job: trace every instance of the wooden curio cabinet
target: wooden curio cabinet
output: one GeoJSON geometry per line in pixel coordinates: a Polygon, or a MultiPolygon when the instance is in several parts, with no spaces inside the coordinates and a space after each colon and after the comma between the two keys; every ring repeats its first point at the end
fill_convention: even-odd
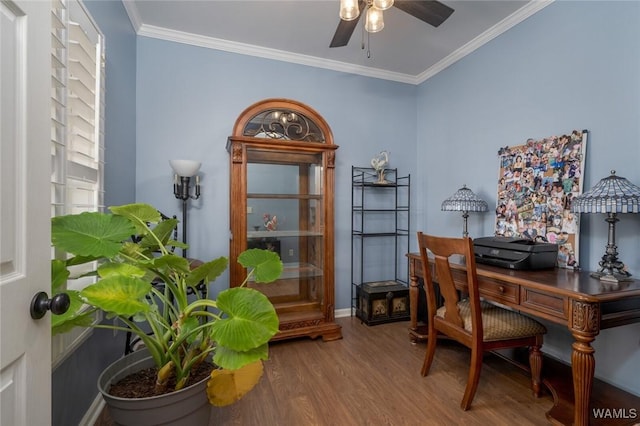
{"type": "Polygon", "coordinates": [[[246,277],[246,270],[236,262],[238,255],[247,248],[265,248],[278,253],[284,265],[284,272],[278,281],[266,284],[249,283],[250,287],[258,289],[270,298],[279,315],[280,329],[273,340],[307,336],[313,338],[321,336],[326,341],[342,338],[341,327],[335,323],[334,266],[334,174],[336,146],[333,142],[332,132],[323,118],[311,108],[301,103],[285,99],[268,99],[249,106],[237,119],[227,145],[230,156],[230,282],[232,286],[240,285],[246,277]]]}

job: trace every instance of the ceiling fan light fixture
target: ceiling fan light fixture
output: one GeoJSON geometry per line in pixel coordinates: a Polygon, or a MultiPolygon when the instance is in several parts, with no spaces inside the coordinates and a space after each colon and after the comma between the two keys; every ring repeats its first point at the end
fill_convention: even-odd
{"type": "Polygon", "coordinates": [[[394,3],[394,0],[373,0],[373,6],[383,11],[388,9],[392,7],[394,3]]]}
{"type": "Polygon", "coordinates": [[[383,11],[372,5],[373,6],[369,7],[366,13],[365,28],[367,32],[371,33],[375,33],[380,31],[384,28],[383,11]]]}
{"type": "Polygon", "coordinates": [[[342,20],[349,21],[356,19],[360,13],[358,5],[358,0],[340,0],[340,8],[339,15],[342,20]]]}

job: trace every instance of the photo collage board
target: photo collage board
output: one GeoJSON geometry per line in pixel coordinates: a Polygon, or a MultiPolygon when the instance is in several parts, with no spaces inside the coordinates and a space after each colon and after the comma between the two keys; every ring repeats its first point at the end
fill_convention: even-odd
{"type": "Polygon", "coordinates": [[[571,204],[574,197],[582,193],[587,138],[588,130],[575,130],[570,133],[536,140],[530,138],[522,145],[501,148],[498,153],[500,159],[496,216],[495,235],[527,239],[558,244],[558,267],[567,268],[578,268],[579,214],[571,212],[571,204]]]}

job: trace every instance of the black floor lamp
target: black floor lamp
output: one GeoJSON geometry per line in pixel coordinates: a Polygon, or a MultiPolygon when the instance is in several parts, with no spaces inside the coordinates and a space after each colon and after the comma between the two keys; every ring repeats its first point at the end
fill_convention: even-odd
{"type": "Polygon", "coordinates": [[[200,178],[198,172],[201,166],[200,162],[189,160],[170,160],[170,164],[174,172],[174,196],[178,199],[182,200],[182,241],[185,245],[182,251],[183,257],[187,258],[187,203],[189,199],[198,199],[200,196],[200,178]],[[191,195],[190,180],[195,175],[194,195],[191,195]]]}

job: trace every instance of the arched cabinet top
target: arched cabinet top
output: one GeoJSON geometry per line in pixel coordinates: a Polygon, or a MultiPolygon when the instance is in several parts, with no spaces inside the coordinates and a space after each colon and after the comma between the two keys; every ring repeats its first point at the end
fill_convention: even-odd
{"type": "Polygon", "coordinates": [[[265,99],[250,106],[243,111],[235,122],[232,135],[236,137],[250,137],[260,139],[273,139],[280,140],[284,143],[291,141],[327,144],[333,146],[333,138],[331,130],[324,118],[312,108],[298,101],[287,99],[265,99]]]}

